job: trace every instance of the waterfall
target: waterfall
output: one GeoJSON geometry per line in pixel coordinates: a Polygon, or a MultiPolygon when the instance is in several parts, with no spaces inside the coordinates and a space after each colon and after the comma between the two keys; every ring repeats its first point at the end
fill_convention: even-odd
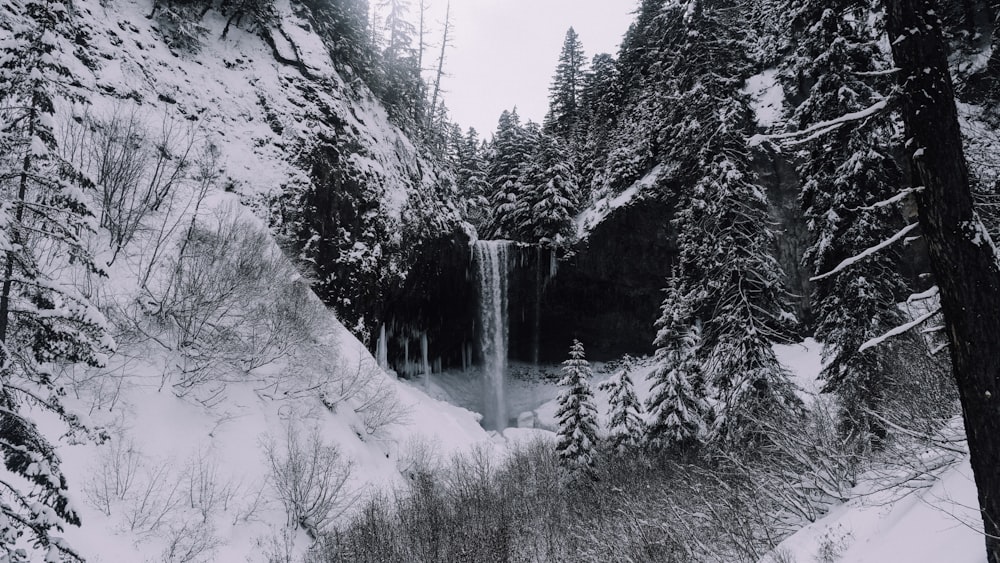
{"type": "Polygon", "coordinates": [[[480,305],[480,343],[484,372],[484,427],[503,431],[508,422],[504,388],[508,346],[508,294],[508,248],[511,244],[506,241],[477,241],[474,247],[474,257],[476,276],[479,287],[480,305]]]}

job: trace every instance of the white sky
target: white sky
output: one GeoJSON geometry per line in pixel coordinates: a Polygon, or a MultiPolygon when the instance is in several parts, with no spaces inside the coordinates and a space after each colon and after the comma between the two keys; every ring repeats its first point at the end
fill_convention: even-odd
{"type": "MultiPolygon", "coordinates": [[[[452,21],[454,25],[453,46],[447,51],[445,63],[444,96],[452,118],[466,130],[471,125],[486,139],[495,130],[499,113],[516,105],[522,120],[542,121],[548,106],[548,90],[567,29],[572,26],[579,36],[588,61],[597,53],[606,52],[616,56],[621,39],[631,22],[638,0],[451,0],[452,21]]],[[[446,0],[429,0],[431,28],[427,41],[436,46],[440,41],[440,24],[443,20],[446,0]]],[[[438,48],[432,45],[426,67],[436,66],[438,48]]],[[[411,15],[416,16],[416,6],[411,15]]]]}

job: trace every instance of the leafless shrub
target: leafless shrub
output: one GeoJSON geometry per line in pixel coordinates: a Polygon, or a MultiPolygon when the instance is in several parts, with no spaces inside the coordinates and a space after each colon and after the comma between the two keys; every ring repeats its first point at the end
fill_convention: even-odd
{"type": "Polygon", "coordinates": [[[241,491],[239,484],[225,478],[220,472],[218,463],[204,452],[200,451],[189,461],[184,476],[184,486],[189,507],[197,512],[201,517],[201,521],[207,523],[213,515],[222,512],[228,512],[233,506],[235,499],[240,495],[241,491]]]}
{"type": "Polygon", "coordinates": [[[265,494],[267,485],[264,481],[254,486],[244,488],[244,502],[235,507],[232,521],[233,525],[243,524],[256,521],[258,512],[269,504],[265,494]]]}
{"type": "Polygon", "coordinates": [[[436,471],[441,462],[440,455],[436,442],[420,436],[415,436],[408,439],[400,449],[396,463],[397,469],[401,474],[411,477],[421,473],[436,471]]]}
{"type": "Polygon", "coordinates": [[[271,439],[264,444],[264,449],[270,468],[270,482],[275,494],[285,508],[289,528],[301,528],[314,537],[327,528],[355,502],[358,495],[348,487],[354,464],[343,458],[336,447],[325,444],[317,429],[312,429],[303,438],[296,424],[289,422],[285,428],[284,444],[280,446],[271,439]]]}
{"type": "Polygon", "coordinates": [[[275,533],[265,537],[258,538],[256,542],[267,563],[296,563],[295,537],[297,530],[285,527],[275,533]]]}
{"type": "Polygon", "coordinates": [[[106,115],[86,114],[67,119],[61,129],[61,135],[66,144],[63,150],[65,156],[93,179],[99,187],[99,223],[109,234],[115,251],[111,261],[131,242],[149,214],[157,209],[170,192],[187,177],[196,144],[196,135],[194,129],[178,123],[165,112],[158,135],[152,134],[142,115],[135,106],[117,105],[106,115]]]}
{"type": "Polygon", "coordinates": [[[402,401],[390,382],[381,374],[377,374],[357,395],[358,403],[354,410],[360,417],[368,434],[375,436],[379,435],[382,431],[391,426],[405,423],[409,420],[410,410],[402,401]]]}
{"type": "Polygon", "coordinates": [[[91,478],[83,487],[85,497],[92,506],[106,515],[111,516],[115,503],[131,498],[141,471],[145,471],[145,462],[132,440],[115,439],[110,441],[103,453],[91,478]]]}
{"type": "Polygon", "coordinates": [[[343,404],[350,402],[353,409],[361,418],[365,433],[369,435],[378,435],[389,426],[406,423],[412,411],[400,398],[387,376],[369,356],[361,356],[355,364],[328,365],[327,378],[322,383],[319,391],[321,399],[327,407],[334,412],[343,404]]]}
{"type": "Polygon", "coordinates": [[[212,555],[217,547],[222,543],[216,534],[216,530],[212,524],[207,522],[200,522],[196,519],[191,519],[169,525],[164,535],[166,546],[161,554],[162,560],[166,563],[190,563],[202,561],[206,562],[213,561],[212,555]]]}
{"type": "Polygon", "coordinates": [[[169,279],[145,307],[146,322],[133,313],[134,325],[150,338],[178,356],[173,369],[165,374],[178,394],[185,395],[198,390],[201,402],[217,401],[224,390],[226,373],[246,376],[257,369],[284,359],[313,340],[322,311],[311,301],[308,286],[294,281],[296,274],[266,233],[242,217],[237,205],[229,205],[218,210],[209,225],[193,222],[180,245],[179,255],[173,262],[169,279]]]}
{"type": "Polygon", "coordinates": [[[236,506],[236,499],[241,495],[241,486],[220,473],[218,464],[206,452],[200,452],[189,460],[180,472],[174,471],[171,464],[148,458],[140,452],[133,441],[119,437],[108,446],[84,489],[85,497],[90,504],[117,521],[120,529],[131,532],[143,541],[155,538],[167,542],[162,557],[164,561],[179,562],[210,561],[215,548],[220,544],[215,527],[216,517],[231,511],[237,518],[248,518],[259,508],[261,493],[246,506],[236,506]]]}
{"type": "Polygon", "coordinates": [[[171,517],[182,506],[181,483],[177,477],[171,474],[169,464],[158,463],[154,464],[144,464],[142,479],[138,481],[133,494],[122,507],[121,516],[127,530],[140,535],[156,533],[162,526],[171,522],[171,517]]]}

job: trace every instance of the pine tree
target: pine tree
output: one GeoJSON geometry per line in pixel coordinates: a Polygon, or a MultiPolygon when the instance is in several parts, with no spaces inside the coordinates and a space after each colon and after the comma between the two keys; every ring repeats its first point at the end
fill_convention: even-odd
{"type": "MultiPolygon", "coordinates": [[[[802,182],[801,203],[813,238],[802,261],[816,275],[824,274],[841,262],[891,237],[901,227],[899,216],[890,206],[873,206],[901,191],[902,178],[889,151],[889,142],[898,137],[889,113],[854,126],[842,128],[813,142],[798,169],[802,182]]],[[[815,337],[824,343],[823,391],[836,393],[843,408],[842,427],[846,432],[872,438],[877,443],[886,436],[886,428],[875,415],[888,396],[897,350],[893,342],[861,352],[859,346],[905,322],[895,299],[907,288],[898,270],[899,256],[887,249],[836,275],[815,281],[811,298],[815,319],[815,337]]],[[[827,2],[801,0],[793,6],[792,24],[798,52],[784,71],[787,89],[803,98],[791,121],[800,128],[867,108],[884,97],[863,76],[874,74],[882,57],[864,17],[851,12],[858,4],[850,0],[827,2]]]]}
{"type": "Polygon", "coordinates": [[[575,152],[577,144],[578,127],[581,119],[581,97],[584,81],[586,60],[580,40],[574,29],[570,27],[566,34],[554,77],[549,90],[550,106],[544,122],[544,131],[558,138],[575,152]]]}
{"type": "Polygon", "coordinates": [[[489,216],[487,195],[489,191],[487,162],[484,155],[485,151],[476,130],[470,127],[464,137],[458,142],[457,151],[456,181],[458,185],[461,200],[465,205],[465,218],[478,229],[484,229],[489,216]]]}
{"type": "Polygon", "coordinates": [[[60,461],[53,447],[24,410],[28,406],[56,415],[77,439],[89,437],[88,428],[62,405],[63,391],[54,379],[53,363],[82,363],[100,367],[114,347],[102,316],[81,295],[54,277],[56,272],[80,267],[92,275],[101,275],[80,237],[94,231],[94,214],[90,211],[83,190],[94,186],[67,162],[59,158],[54,127],[55,105],[59,97],[75,97],[67,85],[73,77],[62,61],[72,58],[73,49],[65,37],[74,33],[71,6],[58,0],[30,0],[23,5],[0,56],[0,229],[0,249],[4,259],[0,307],[0,445],[6,469],[30,485],[25,491],[19,481],[0,481],[0,560],[28,561],[27,553],[18,550],[29,545],[46,553],[46,560],[80,559],[66,543],[54,535],[65,524],[79,525],[80,521],[67,496],[67,482],[60,470],[60,461]]]}
{"type": "Polygon", "coordinates": [[[379,7],[386,10],[385,27],[387,34],[387,41],[379,68],[379,76],[375,83],[376,91],[392,117],[409,130],[415,130],[416,124],[422,123],[422,110],[424,103],[424,85],[418,60],[419,52],[414,43],[417,32],[415,27],[408,19],[410,0],[380,0],[379,7]]]}
{"type": "Polygon", "coordinates": [[[511,239],[517,236],[519,227],[523,222],[518,218],[526,212],[521,196],[522,187],[519,181],[523,169],[529,161],[534,148],[534,144],[537,133],[533,127],[522,126],[515,107],[512,111],[504,111],[499,118],[498,127],[494,136],[488,160],[487,180],[491,192],[488,197],[493,210],[486,233],[489,237],[500,239],[506,238],[511,239]]]}
{"type": "Polygon", "coordinates": [[[543,246],[556,248],[566,246],[573,236],[573,218],[579,202],[579,180],[573,168],[569,154],[557,138],[541,133],[538,138],[534,154],[518,180],[518,204],[514,216],[520,220],[514,232],[519,240],[539,243],[543,246]]]}
{"type": "Polygon", "coordinates": [[[581,200],[586,201],[593,186],[605,184],[601,173],[608,157],[610,136],[618,120],[618,115],[623,103],[621,92],[620,75],[617,61],[609,54],[603,53],[597,55],[592,59],[590,72],[585,75],[582,97],[582,128],[583,133],[582,146],[578,148],[581,180],[581,200]]]}
{"type": "Polygon", "coordinates": [[[649,376],[652,383],[651,394],[647,401],[647,406],[650,417],[647,432],[647,441],[658,447],[682,450],[693,449],[707,439],[710,393],[707,388],[699,354],[702,343],[700,322],[691,323],[684,309],[685,298],[678,291],[676,283],[670,283],[662,308],[662,314],[658,322],[659,329],[656,341],[656,369],[649,376]]]}
{"type": "Polygon", "coordinates": [[[563,363],[563,377],[558,384],[562,389],[558,398],[558,409],[556,415],[558,422],[557,442],[556,449],[560,465],[568,482],[578,484],[594,479],[595,475],[594,449],[597,444],[597,431],[596,410],[590,385],[592,375],[590,364],[586,361],[584,347],[578,340],[574,340],[570,352],[570,358],[563,363]]]}
{"type": "Polygon", "coordinates": [[[727,11],[722,9],[728,2],[693,2],[669,5],[650,21],[658,42],[652,49],[661,60],[650,68],[650,108],[659,113],[653,121],[662,124],[656,135],[660,162],[670,163],[669,173],[661,177],[661,185],[681,185],[675,221],[679,249],[676,289],[689,326],[697,319],[703,320],[700,358],[713,403],[711,440],[722,445],[751,445],[759,425],[771,418],[791,416],[801,408],[789,379],[776,358],[770,345],[784,338],[788,321],[781,267],[772,254],[775,238],[765,191],[758,185],[746,141],[756,128],[749,102],[741,89],[752,68],[740,30],[720,19],[727,11]]]}
{"type": "Polygon", "coordinates": [[[635,370],[636,363],[633,357],[626,355],[623,359],[621,367],[610,379],[599,385],[599,389],[609,393],[609,424],[608,428],[611,440],[611,446],[616,452],[623,454],[638,448],[644,432],[644,424],[642,418],[642,407],[634,391],[634,385],[630,373],[635,370]]]}

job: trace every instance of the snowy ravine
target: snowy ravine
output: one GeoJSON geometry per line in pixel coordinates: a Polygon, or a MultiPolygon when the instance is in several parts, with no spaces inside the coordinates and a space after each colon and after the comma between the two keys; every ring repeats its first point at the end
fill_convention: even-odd
{"type": "Polygon", "coordinates": [[[414,461],[447,456],[480,444],[503,450],[479,424],[480,415],[436,400],[377,368],[375,360],[306,286],[287,260],[278,260],[272,285],[220,314],[236,326],[268,292],[305,295],[295,312],[313,319],[309,335],[242,371],[232,369],[233,358],[198,364],[198,347],[211,351],[213,342],[172,341],[171,317],[155,312],[171,294],[184,233],[238,224],[249,235],[264,233],[263,255],[281,256],[276,242],[265,233],[266,198],[310,182],[304,156],[318,136],[348,136],[355,147],[350,164],[385,185],[380,212],[391,221],[400,219],[411,191],[434,180],[434,172],[363,85],[348,86],[334,68],[321,41],[285,0],[278,0],[273,49],[261,37],[232,25],[222,40],[226,19],[210,10],[201,23],[208,29],[199,53],[171,52],[154,28],[151,0],[76,1],[77,23],[94,57],[87,62],[67,59],[85,103],[57,107],[62,149],[69,152],[74,127],[90,118],[105,123],[118,116],[135,120],[153,144],[164,139],[214,157],[200,177],[213,179],[201,196],[194,173],[174,187],[165,203],[145,217],[136,237],[117,253],[108,251],[108,233],[102,230],[91,242],[100,264],[108,263],[106,278],[58,280],[84,286],[111,322],[120,347],[105,368],[68,367],[59,374],[68,407],[108,435],[104,444],[59,441],[65,428],[43,411],[27,410],[57,450],[82,527],[67,526],[60,535],[88,561],[113,563],[139,561],[265,561],[275,553],[301,554],[311,542],[303,530],[294,531],[275,487],[268,450],[281,462],[290,437],[318,436],[322,447],[334,454],[351,473],[336,509],[347,509],[352,499],[402,483],[414,461]],[[282,60],[299,59],[299,66],[278,62],[282,60]]]}

